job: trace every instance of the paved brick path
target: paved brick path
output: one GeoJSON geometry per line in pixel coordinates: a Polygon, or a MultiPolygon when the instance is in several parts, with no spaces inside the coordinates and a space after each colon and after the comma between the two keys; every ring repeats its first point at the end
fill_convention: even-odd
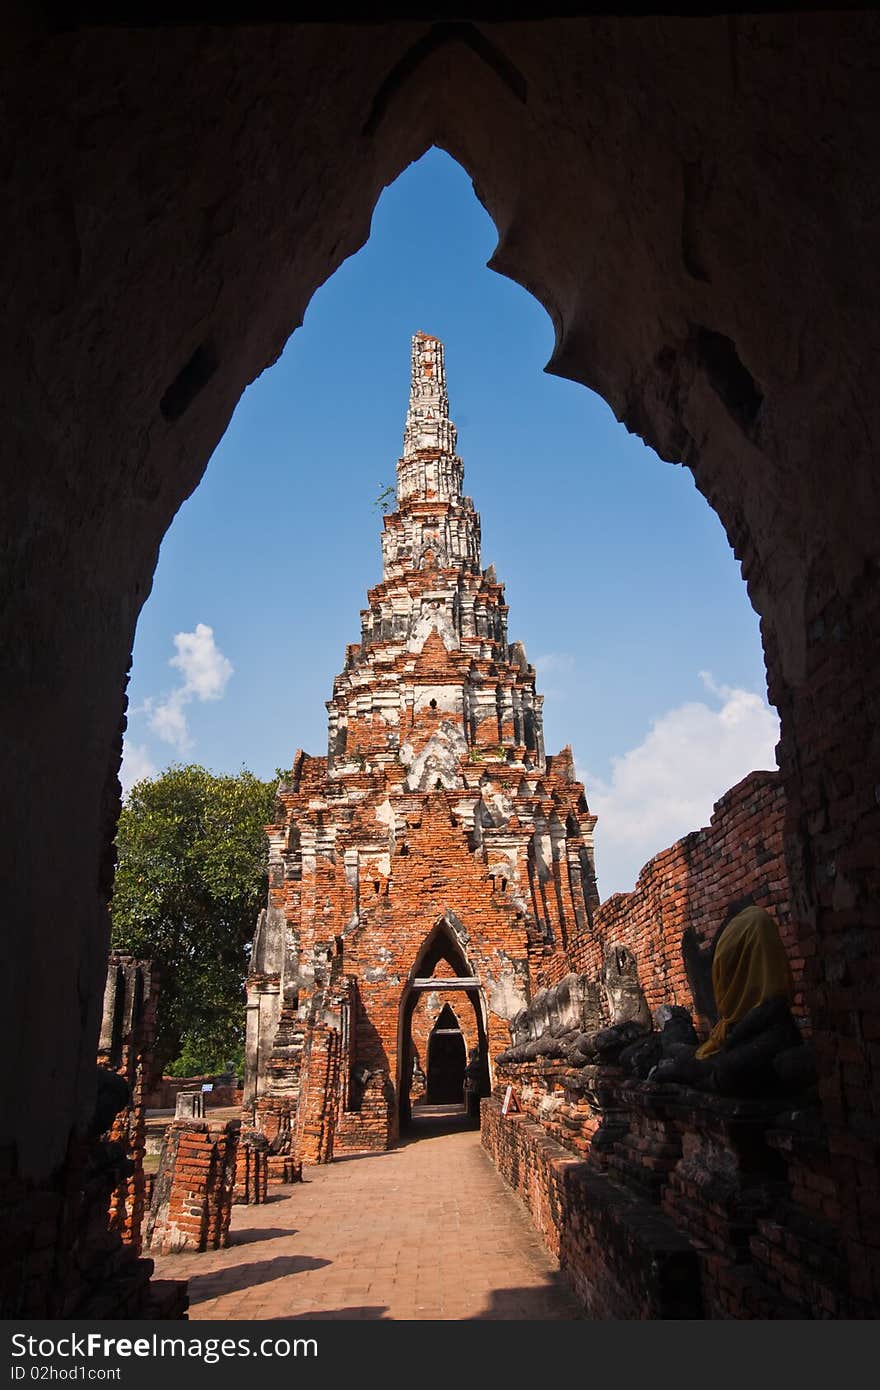
{"type": "Polygon", "coordinates": [[[545,1251],[522,1206],[495,1171],[473,1129],[451,1132],[449,1119],[420,1120],[417,1137],[387,1153],[339,1158],[330,1165],[306,1169],[305,1183],[272,1189],[267,1205],[234,1208],[230,1246],[226,1250],[156,1258],[157,1275],[189,1278],[192,1319],[330,1318],[335,1319],[576,1319],[584,1315],[559,1279],[556,1262],[545,1251]]]}

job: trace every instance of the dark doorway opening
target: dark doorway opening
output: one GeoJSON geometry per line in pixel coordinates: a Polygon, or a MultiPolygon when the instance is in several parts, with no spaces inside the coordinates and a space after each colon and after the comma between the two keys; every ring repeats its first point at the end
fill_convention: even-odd
{"type": "Polygon", "coordinates": [[[427,1100],[429,1104],[462,1104],[466,1061],[466,1049],[464,1037],[457,1017],[449,1004],[445,1004],[429,1037],[427,1064],[427,1100]]]}
{"type": "Polygon", "coordinates": [[[414,1069],[420,1070],[422,1063],[413,1035],[413,1014],[419,999],[439,991],[454,991],[473,1012],[473,1027],[463,1027],[453,1007],[445,1002],[424,1042],[425,1094],[417,1102],[420,1129],[431,1128],[439,1122],[448,1123],[454,1107],[457,1126],[479,1124],[478,1104],[469,1110],[465,1098],[466,1069],[474,1057],[479,1068],[477,1095],[489,1094],[489,1061],[482,991],[458,940],[465,930],[451,911],[446,913],[434,926],[423,943],[401,996],[398,1041],[398,1095],[400,1132],[406,1131],[414,1121],[412,1095],[414,1069]],[[444,961],[453,974],[434,974],[440,961],[444,961]],[[435,1099],[439,1089],[449,1100],[435,1099]]]}

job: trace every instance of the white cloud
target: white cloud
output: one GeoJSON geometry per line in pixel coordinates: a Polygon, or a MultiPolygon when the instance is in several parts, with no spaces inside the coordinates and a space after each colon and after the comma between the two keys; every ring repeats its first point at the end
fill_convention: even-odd
{"type": "Polygon", "coordinates": [[[143,745],[131,743],[128,739],[124,739],[123,746],[123,756],[119,775],[122,788],[122,793],[125,797],[133,786],[138,782],[146,778],[155,776],[157,769],[151,760],[147,751],[143,745]]]}
{"type": "Polygon", "coordinates": [[[182,754],[188,752],[192,746],[185,708],[194,698],[202,702],[222,699],[234,668],[215,643],[213,629],[206,624],[198,623],[193,631],[177,633],[174,638],[176,654],[168,663],[182,673],[183,683],[164,697],[151,697],[144,701],[143,712],[147,714],[150,727],[159,738],[173,746],[182,754]]]}
{"type": "Polygon", "coordinates": [[[198,622],[194,631],[177,633],[173,639],[178,653],[168,663],[182,672],[184,677],[183,695],[194,696],[201,701],[221,699],[234,668],[229,661],[216,646],[212,627],[198,622]]]}
{"type": "Polygon", "coordinates": [[[610,783],[580,771],[591,810],[599,817],[596,833],[596,869],[602,900],[615,892],[632,890],[643,863],[684,835],[708,823],[714,802],[753,769],[775,769],[775,748],[779,735],[778,717],[759,694],[717,683],[709,672],[699,672],[704,685],[720,704],[716,709],[700,701],[688,702],[656,718],[642,743],[613,760],[610,783]]]}
{"type": "Polygon", "coordinates": [[[150,727],[161,740],[172,745],[181,753],[187,752],[192,746],[184,706],[189,697],[182,688],[161,699],[150,698],[145,701],[144,708],[148,714],[150,727]]]}

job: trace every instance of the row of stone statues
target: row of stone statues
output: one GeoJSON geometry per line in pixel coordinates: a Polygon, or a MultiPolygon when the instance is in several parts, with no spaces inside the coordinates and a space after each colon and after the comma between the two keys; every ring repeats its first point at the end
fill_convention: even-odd
{"type": "Polygon", "coordinates": [[[636,963],[630,951],[622,945],[612,944],[607,947],[599,981],[584,974],[569,974],[553,988],[540,991],[526,1008],[516,1015],[511,1023],[512,1045],[497,1059],[502,1062],[530,1061],[539,1058],[562,1059],[572,1065],[581,1066],[593,1061],[615,1059],[624,1046],[641,1038],[652,1026],[651,1016],[638,981],[636,963]]]}
{"type": "Polygon", "coordinates": [[[616,1065],[628,1076],[731,1095],[749,1095],[802,1090],[815,1086],[816,1077],[812,1054],[791,1011],[794,987],[785,949],[773,918],[756,904],[741,901],[730,906],[711,946],[694,957],[692,942],[684,947],[689,976],[711,977],[711,989],[700,988],[700,1002],[713,1027],[706,1041],[700,1046],[690,1011],[678,1005],[662,1005],[651,1014],[639,983],[636,961],[628,948],[615,942],[606,946],[599,980],[583,974],[569,974],[552,989],[542,990],[511,1022],[512,1045],[498,1057],[499,1063],[557,1059],[571,1066],[616,1065]]]}

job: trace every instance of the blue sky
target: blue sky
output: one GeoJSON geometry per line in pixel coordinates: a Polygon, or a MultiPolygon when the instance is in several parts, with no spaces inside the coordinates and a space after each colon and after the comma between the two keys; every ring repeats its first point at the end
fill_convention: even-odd
{"type": "Polygon", "coordinates": [[[326,752],[326,701],[348,643],[358,640],[367,587],[380,579],[378,493],[394,481],[407,403],[411,335],[421,329],[444,340],[451,409],[465,466],[465,488],[482,517],[483,565],[494,563],[508,595],[510,640],[523,640],[544,692],[547,751],[571,742],[592,809],[598,813],[597,868],[601,895],[630,889],[645,858],[708,820],[714,799],[753,767],[775,767],[776,715],[768,707],[757,621],[720,522],[696,490],[689,470],[664,463],[618,423],[601,397],[542,371],[554,347],[550,319],[529,293],[486,268],[497,237],[462,168],[436,149],[408,169],[379,201],[368,244],[321,287],[279,361],[247,389],[196,493],[183,505],[163,543],[152,593],[140,617],[134,653],[123,786],[177,761],[198,761],[220,772],[248,767],[263,778],[290,764],[295,748],[326,752]]]}

